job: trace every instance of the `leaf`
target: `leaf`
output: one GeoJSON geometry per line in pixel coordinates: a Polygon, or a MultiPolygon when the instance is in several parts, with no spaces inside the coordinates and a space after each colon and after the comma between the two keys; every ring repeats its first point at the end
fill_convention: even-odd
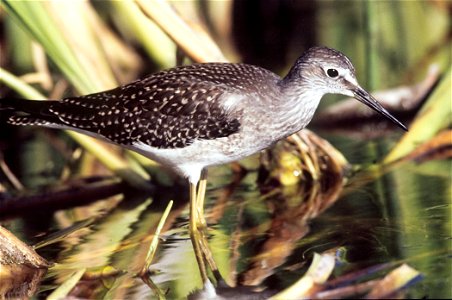
{"type": "Polygon", "coordinates": [[[47,298],[49,300],[59,299],[63,299],[67,297],[70,292],[75,286],[79,281],[85,272],[87,268],[83,268],[75,272],[71,275],[69,279],[68,279],[50,294],[47,298]]]}
{"type": "Polygon", "coordinates": [[[155,21],[181,49],[196,62],[207,62],[211,61],[220,62],[226,62],[227,60],[223,55],[220,49],[205,31],[199,27],[189,26],[175,11],[168,2],[159,0],[155,1],[136,0],[141,9],[155,21]]]}
{"type": "Polygon", "coordinates": [[[443,159],[452,158],[452,130],[450,129],[441,132],[431,139],[421,145],[414,150],[403,159],[406,160],[413,160],[419,162],[426,161],[432,159],[443,159]]]}
{"type": "Polygon", "coordinates": [[[440,130],[451,124],[451,118],[452,114],[451,105],[452,93],[451,89],[452,73],[452,68],[449,68],[445,76],[441,81],[439,85],[430,96],[425,106],[421,109],[413,123],[409,127],[409,132],[405,134],[399,142],[387,156],[384,160],[385,164],[391,163],[403,158],[420,145],[436,135],[440,130]]]}
{"type": "Polygon", "coordinates": [[[416,270],[405,264],[402,265],[391,272],[378,282],[366,296],[366,299],[378,299],[389,298],[401,289],[405,287],[417,279],[422,275],[416,270]]]}
{"type": "Polygon", "coordinates": [[[271,300],[296,299],[305,298],[309,297],[312,293],[313,289],[318,285],[325,283],[328,278],[331,274],[334,268],[335,264],[335,260],[334,256],[330,254],[326,254],[320,255],[315,253],[313,260],[310,267],[304,276],[294,284],[285,290],[277,294],[270,298],[271,300]]]}

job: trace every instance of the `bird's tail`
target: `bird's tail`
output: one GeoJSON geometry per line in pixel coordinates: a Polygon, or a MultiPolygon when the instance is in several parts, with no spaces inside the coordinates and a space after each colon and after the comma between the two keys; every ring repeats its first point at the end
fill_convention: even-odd
{"type": "Polygon", "coordinates": [[[27,125],[46,126],[50,126],[54,124],[58,124],[61,122],[49,110],[50,106],[56,101],[40,101],[32,100],[20,99],[0,98],[0,112],[5,114],[7,117],[7,122],[14,125],[27,125]]]}

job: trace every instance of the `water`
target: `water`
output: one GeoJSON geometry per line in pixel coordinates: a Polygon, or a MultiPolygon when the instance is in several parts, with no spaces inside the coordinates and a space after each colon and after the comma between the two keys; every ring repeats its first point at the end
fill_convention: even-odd
{"type": "MultiPolygon", "coordinates": [[[[269,289],[279,291],[291,285],[303,275],[314,252],[335,250],[340,260],[334,271],[334,277],[381,263],[406,263],[422,273],[424,278],[408,288],[406,298],[451,298],[452,275],[451,270],[451,213],[450,160],[430,161],[419,164],[412,162],[401,163],[382,176],[378,176],[367,166],[385,155],[396,137],[367,142],[336,137],[332,139],[349,161],[362,166],[363,170],[351,176],[345,186],[339,185],[323,194],[302,186],[266,189],[257,184],[258,173],[251,169],[240,181],[227,165],[210,171],[206,212],[209,223],[210,245],[222,275],[229,284],[258,284],[269,289]]],[[[158,253],[154,260],[152,281],[171,298],[184,297],[200,285],[199,273],[187,233],[187,190],[183,188],[158,189],[150,198],[142,194],[128,193],[76,208],[45,213],[33,219],[16,218],[7,221],[3,224],[30,245],[44,240],[52,233],[61,234],[61,230],[73,226],[62,238],[50,238],[53,243],[37,249],[41,255],[57,264],[47,272],[37,292],[37,298],[44,297],[78,270],[87,267],[87,272],[77,286],[75,294],[80,297],[143,298],[156,294],[135,275],[141,270],[153,233],[170,198],[176,202],[166,222],[158,253]],[[78,224],[90,218],[90,222],[78,224]]],[[[372,275],[379,278],[388,273],[389,269],[372,275]]],[[[256,158],[247,162],[248,167],[255,167],[256,158]]]]}

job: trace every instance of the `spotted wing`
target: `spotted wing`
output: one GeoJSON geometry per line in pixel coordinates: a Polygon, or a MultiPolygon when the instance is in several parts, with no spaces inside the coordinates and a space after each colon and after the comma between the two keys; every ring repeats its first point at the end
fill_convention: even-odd
{"type": "Polygon", "coordinates": [[[56,116],[64,125],[99,134],[119,144],[128,145],[138,142],[142,142],[157,148],[179,148],[187,146],[197,139],[213,139],[221,137],[225,137],[238,131],[240,126],[238,119],[228,110],[224,108],[221,102],[229,92],[225,86],[206,81],[180,76],[170,76],[166,73],[158,73],[143,80],[138,80],[127,85],[108,91],[81,97],[64,99],[51,105],[49,111],[56,116]]]}

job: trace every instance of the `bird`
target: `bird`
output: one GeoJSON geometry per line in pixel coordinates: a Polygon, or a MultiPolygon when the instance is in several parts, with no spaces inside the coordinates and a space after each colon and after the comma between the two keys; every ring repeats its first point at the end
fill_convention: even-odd
{"type": "Polygon", "coordinates": [[[281,77],[261,67],[242,63],[203,63],[179,66],[155,73],[113,89],[88,95],[47,101],[38,101],[8,98],[0,100],[0,109],[10,111],[8,122],[14,125],[37,126],[72,130],[107,141],[137,152],[168,167],[188,181],[190,190],[189,231],[204,287],[208,287],[210,283],[206,269],[207,263],[216,275],[218,270],[210,254],[204,232],[207,225],[203,211],[208,167],[236,161],[270,147],[277,142],[305,128],[312,119],[322,97],[326,94],[340,94],[353,97],[382,115],[403,129],[408,129],[378,103],[357,81],[354,67],[348,57],[339,51],[323,46],[317,46],[308,49],[298,58],[285,76],[281,77]]]}

